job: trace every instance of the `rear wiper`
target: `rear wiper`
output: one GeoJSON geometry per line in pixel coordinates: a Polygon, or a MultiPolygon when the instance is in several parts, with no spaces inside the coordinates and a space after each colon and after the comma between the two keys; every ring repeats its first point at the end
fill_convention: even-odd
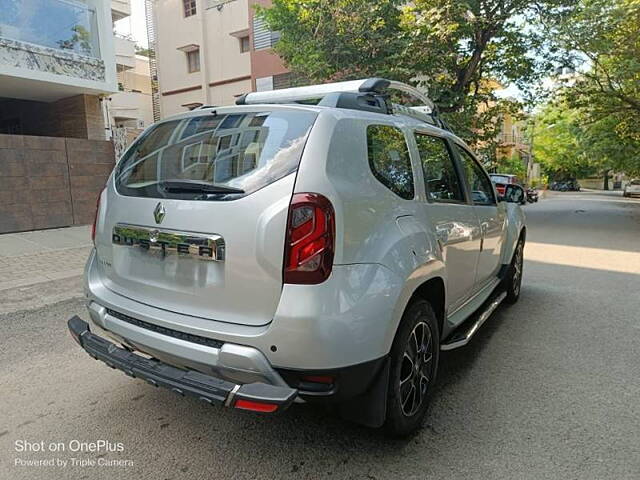
{"type": "Polygon", "coordinates": [[[201,193],[224,194],[241,194],[246,192],[242,189],[192,180],[177,180],[166,180],[158,183],[160,187],[169,192],[176,193],[188,193],[192,192],[201,193]]]}

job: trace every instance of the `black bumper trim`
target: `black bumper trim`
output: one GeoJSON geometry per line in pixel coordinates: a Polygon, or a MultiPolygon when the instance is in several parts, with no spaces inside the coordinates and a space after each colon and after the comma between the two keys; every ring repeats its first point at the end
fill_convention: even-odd
{"type": "Polygon", "coordinates": [[[107,314],[130,324],[161,334],[183,340],[219,349],[224,345],[224,342],[217,340],[188,333],[182,332],[146,322],[130,316],[107,308],[106,310],[107,314]]]}
{"type": "Polygon", "coordinates": [[[255,383],[240,385],[195,371],[182,370],[154,359],[149,359],[128,351],[91,332],[87,323],[75,315],[68,322],[68,327],[72,336],[90,356],[105,363],[112,368],[120,370],[131,377],[143,379],[152,385],[167,388],[179,394],[195,397],[209,404],[219,404],[231,406],[239,399],[278,405],[278,412],[289,407],[299,393],[296,389],[262,383],[255,383]]]}
{"type": "Polygon", "coordinates": [[[311,370],[277,369],[279,373],[287,384],[298,389],[299,396],[307,401],[312,402],[316,401],[320,402],[339,403],[358,396],[365,392],[375,380],[384,366],[387,355],[374,360],[346,367],[334,369],[311,370]],[[303,381],[303,377],[310,375],[329,375],[335,377],[335,382],[325,390],[312,390],[308,389],[309,384],[303,381]]]}

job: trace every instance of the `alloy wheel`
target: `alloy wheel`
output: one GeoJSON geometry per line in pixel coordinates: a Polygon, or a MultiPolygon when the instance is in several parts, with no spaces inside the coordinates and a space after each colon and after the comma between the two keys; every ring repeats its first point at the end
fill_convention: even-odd
{"type": "Polygon", "coordinates": [[[433,336],[430,327],[424,322],[418,322],[409,336],[403,358],[400,373],[400,398],[402,411],[404,415],[409,417],[418,412],[425,399],[432,376],[434,347],[433,342],[433,336]]]}
{"type": "Polygon", "coordinates": [[[518,295],[521,285],[522,274],[523,266],[523,245],[520,241],[517,246],[514,258],[514,269],[512,281],[512,287],[514,295],[518,295]]]}

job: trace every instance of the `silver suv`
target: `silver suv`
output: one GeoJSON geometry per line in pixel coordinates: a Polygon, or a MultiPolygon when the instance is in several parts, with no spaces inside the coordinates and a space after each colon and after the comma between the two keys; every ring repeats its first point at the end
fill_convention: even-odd
{"type": "Polygon", "coordinates": [[[85,284],[90,324],[75,316],[67,322],[74,339],[93,357],[129,375],[212,404],[265,413],[282,411],[294,402],[334,402],[346,418],[399,435],[411,433],[420,426],[434,388],[440,351],[464,346],[501,301],[515,302],[520,294],[525,228],[521,208],[498,197],[489,177],[467,146],[441,121],[428,97],[406,85],[379,78],[246,94],[232,107],[202,108],[164,120],[148,128],[121,158],[99,199],[93,231],[95,247],[86,265],[85,284]],[[392,93],[420,103],[413,107],[392,103],[392,93]]]}

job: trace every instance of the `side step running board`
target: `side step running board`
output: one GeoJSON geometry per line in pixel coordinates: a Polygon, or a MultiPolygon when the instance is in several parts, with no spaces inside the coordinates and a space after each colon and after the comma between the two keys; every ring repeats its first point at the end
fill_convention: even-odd
{"type": "Polygon", "coordinates": [[[440,347],[442,351],[452,350],[467,345],[473,336],[490,316],[505,298],[507,293],[503,291],[490,301],[482,312],[478,316],[476,320],[469,325],[463,324],[461,330],[455,331],[453,335],[444,343],[440,347]]]}

